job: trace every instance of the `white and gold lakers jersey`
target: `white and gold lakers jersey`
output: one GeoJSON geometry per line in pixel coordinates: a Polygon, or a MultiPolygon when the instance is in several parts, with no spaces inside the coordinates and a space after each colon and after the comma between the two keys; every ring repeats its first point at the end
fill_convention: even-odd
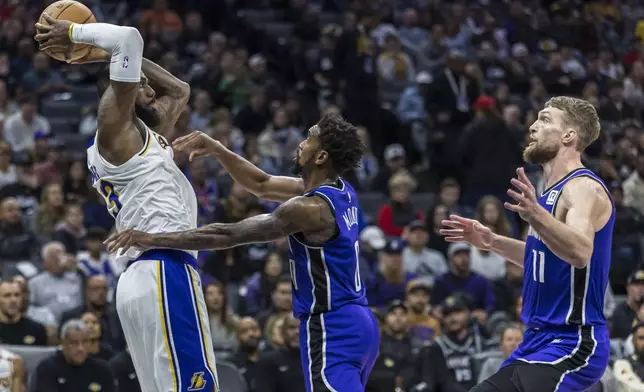
{"type": "MultiPolygon", "coordinates": [[[[146,140],[140,152],[121,165],[116,166],[109,163],[100,155],[95,137],[88,148],[87,157],[93,187],[104,197],[109,213],[115,218],[117,231],[132,229],[150,233],[183,231],[196,228],[197,220],[197,199],[192,186],[173,160],[173,150],[165,138],[146,127],[146,140]]],[[[141,251],[131,250],[125,255],[119,255],[119,259],[134,259],[140,255],[141,251]]],[[[191,252],[195,258],[197,252],[191,252]]]]}
{"type": "Polygon", "coordinates": [[[14,374],[14,365],[13,361],[16,357],[16,355],[4,349],[0,349],[0,392],[11,392],[12,386],[12,382],[14,374]]]}

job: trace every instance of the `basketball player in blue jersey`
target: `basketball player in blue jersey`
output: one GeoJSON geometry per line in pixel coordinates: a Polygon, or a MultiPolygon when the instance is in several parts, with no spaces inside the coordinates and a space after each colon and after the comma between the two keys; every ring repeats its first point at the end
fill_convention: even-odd
{"type": "Polygon", "coordinates": [[[600,126],[595,108],[587,101],[569,97],[554,97],[547,102],[530,129],[530,142],[523,154],[527,162],[542,165],[548,188],[538,195],[521,167],[517,172],[519,177],[511,180],[513,188],[507,192],[517,203],[505,203],[506,208],[519,214],[530,226],[526,242],[497,235],[477,221],[454,216],[442,223],[448,227],[440,231],[449,242],[466,241],[481,249],[495,252],[524,268],[523,303],[521,318],[527,328],[523,342],[496,374],[472,389],[476,392],[544,392],[551,391],[574,392],[584,391],[600,380],[608,364],[610,344],[603,308],[608,279],[615,210],[609,191],[598,176],[582,165],[581,157],[585,149],[599,136],[600,126]]]}
{"type": "Polygon", "coordinates": [[[195,132],[174,142],[177,150],[194,149],[189,159],[202,155],[214,155],[235,180],[259,197],[283,202],[273,213],[260,215],[231,224],[214,223],[197,229],[165,234],[149,234],[131,230],[118,233],[107,240],[110,249],[136,247],[149,248],[164,247],[199,250],[206,249],[223,249],[249,243],[266,242],[289,236],[290,254],[290,271],[292,279],[294,314],[301,320],[300,333],[300,347],[307,391],[312,392],[326,391],[349,392],[363,391],[378,353],[379,337],[377,322],[368,307],[363,283],[359,274],[358,258],[359,252],[358,202],[356,192],[340,175],[356,167],[362,155],[363,147],[355,127],[336,115],[325,115],[318,123],[309,129],[308,136],[299,146],[295,163],[296,171],[302,178],[270,176],[201,132],[195,132]]]}

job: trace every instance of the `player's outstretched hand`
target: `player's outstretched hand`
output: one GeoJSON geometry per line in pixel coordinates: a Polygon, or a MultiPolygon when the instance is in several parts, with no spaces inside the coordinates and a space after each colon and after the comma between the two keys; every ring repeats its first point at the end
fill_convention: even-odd
{"type": "Polygon", "coordinates": [[[445,237],[446,242],[466,242],[482,250],[489,250],[492,248],[494,235],[492,231],[478,221],[466,218],[456,215],[450,215],[450,220],[442,220],[442,225],[446,227],[438,232],[445,237]]]}
{"type": "Polygon", "coordinates": [[[519,214],[522,219],[528,222],[533,218],[538,211],[540,207],[537,201],[536,190],[526,175],[523,168],[517,168],[517,178],[513,178],[511,181],[512,185],[520,192],[518,192],[513,189],[508,189],[507,194],[518,202],[518,204],[504,203],[504,207],[519,214]]]}
{"type": "Polygon", "coordinates": [[[133,247],[141,249],[146,249],[152,246],[152,237],[150,234],[130,229],[115,233],[114,233],[107,238],[104,242],[107,246],[108,253],[114,252],[122,248],[125,253],[129,248],[133,247]]]}
{"type": "Polygon", "coordinates": [[[188,135],[177,138],[173,143],[172,146],[175,150],[180,151],[192,150],[189,157],[190,163],[195,158],[201,156],[209,156],[215,154],[219,149],[223,147],[220,142],[200,131],[194,131],[188,135]]]}
{"type": "Polygon", "coordinates": [[[34,38],[39,44],[40,50],[44,50],[55,49],[64,51],[65,59],[70,59],[73,50],[74,44],[71,40],[69,28],[72,24],[72,22],[65,20],[58,20],[53,18],[48,14],[44,12],[43,17],[50,25],[44,25],[37,22],[35,26],[38,33],[34,38]]]}

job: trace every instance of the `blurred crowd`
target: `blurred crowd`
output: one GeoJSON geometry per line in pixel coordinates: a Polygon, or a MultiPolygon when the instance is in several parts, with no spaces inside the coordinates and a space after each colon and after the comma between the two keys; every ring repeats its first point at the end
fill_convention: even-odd
{"type": "MultiPolygon", "coordinates": [[[[145,39],[145,56],[192,85],[190,103],[167,138],[171,141],[196,129],[208,133],[270,174],[288,174],[297,145],[322,113],[339,112],[358,127],[367,149],[359,168],[344,177],[361,193],[360,271],[370,304],[382,325],[380,354],[367,391],[465,391],[494,372],[523,338],[520,312],[523,270],[492,252],[484,252],[464,244],[447,244],[438,234],[441,220],[453,213],[477,219],[497,233],[525,239],[526,224],[502,207],[514,169],[523,166],[538,189],[545,187],[540,168],[523,164],[522,155],[528,128],[548,98],[555,95],[581,96],[595,106],[602,121],[602,136],[585,151],[584,163],[601,176],[612,192],[616,208],[611,273],[605,308],[612,332],[612,362],[595,391],[644,391],[644,131],[644,3],[640,0],[442,0],[110,0],[85,0],[99,21],[137,26],[145,39]]],[[[0,0],[0,321],[0,378],[28,384],[32,390],[140,391],[112,299],[121,268],[104,249],[103,241],[114,227],[104,202],[90,185],[85,162],[85,145],[96,129],[96,96],[91,94],[98,67],[65,65],[38,51],[32,36],[38,15],[52,0],[0,0]]],[[[222,383],[238,377],[242,382],[226,391],[276,392],[305,390],[298,348],[298,321],[293,316],[286,240],[200,254],[199,259],[212,336],[222,383]]],[[[185,153],[174,157],[193,185],[199,201],[199,223],[231,222],[273,210],[276,204],[257,199],[231,180],[215,159],[205,158],[189,162],[185,153]]]]}

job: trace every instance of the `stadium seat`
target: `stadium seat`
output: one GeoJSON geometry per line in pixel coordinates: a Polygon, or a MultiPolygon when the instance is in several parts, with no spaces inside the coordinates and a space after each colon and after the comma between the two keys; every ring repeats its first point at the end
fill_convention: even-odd
{"type": "Polygon", "coordinates": [[[31,346],[13,345],[0,345],[0,347],[22,357],[28,377],[28,391],[32,391],[33,379],[36,368],[41,361],[56,352],[59,348],[55,347],[31,346]]]}
{"type": "Polygon", "coordinates": [[[78,124],[76,120],[72,118],[58,117],[53,117],[49,119],[52,134],[57,136],[63,134],[76,134],[78,129],[78,124]]]}
{"type": "Polygon", "coordinates": [[[372,193],[363,193],[358,195],[360,206],[365,215],[369,215],[374,216],[377,214],[378,210],[383,203],[387,201],[387,198],[381,193],[374,192],[372,193]]]}
{"type": "Polygon", "coordinates": [[[428,210],[432,206],[436,199],[436,195],[432,193],[415,193],[410,195],[409,199],[414,208],[420,210],[424,212],[428,210]]]}
{"type": "Polygon", "coordinates": [[[43,116],[47,117],[50,121],[54,118],[62,118],[77,119],[77,121],[80,121],[81,115],[81,111],[80,107],[79,102],[75,100],[55,101],[51,100],[47,100],[42,103],[41,111],[43,116]]]}
{"type": "Polygon", "coordinates": [[[84,86],[82,87],[73,87],[71,91],[74,100],[80,102],[85,103],[96,102],[98,98],[97,88],[93,86],[84,86]]]}
{"type": "Polygon", "coordinates": [[[217,370],[220,390],[228,392],[248,392],[248,386],[244,378],[235,365],[225,361],[217,361],[217,370]]]}

